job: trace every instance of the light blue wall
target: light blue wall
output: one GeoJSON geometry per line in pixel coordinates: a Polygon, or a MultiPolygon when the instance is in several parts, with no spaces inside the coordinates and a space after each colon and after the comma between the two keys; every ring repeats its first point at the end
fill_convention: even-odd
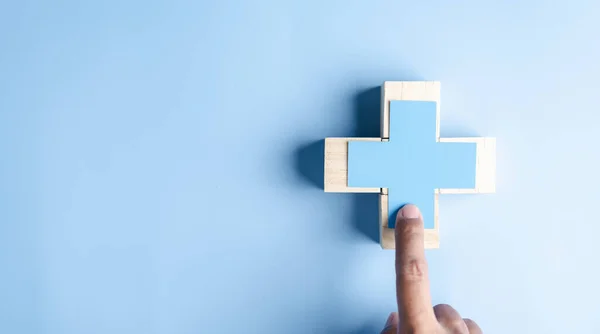
{"type": "Polygon", "coordinates": [[[380,250],[375,242],[377,201],[375,195],[324,194],[315,184],[322,180],[321,139],[328,136],[378,136],[378,85],[385,80],[440,80],[442,84],[442,136],[477,135],[498,137],[497,195],[444,197],[441,201],[442,248],[429,253],[434,301],[453,304],[465,316],[475,318],[488,333],[600,333],[598,310],[600,271],[598,265],[599,141],[600,5],[593,1],[300,1],[64,1],[3,1],[0,10],[0,333],[289,333],[365,334],[378,332],[395,303],[393,253],[380,250]]]}

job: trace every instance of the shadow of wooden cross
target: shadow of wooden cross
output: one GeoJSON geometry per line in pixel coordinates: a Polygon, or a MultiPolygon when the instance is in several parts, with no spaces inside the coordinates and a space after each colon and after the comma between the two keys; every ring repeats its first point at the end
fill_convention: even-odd
{"type": "Polygon", "coordinates": [[[381,114],[381,138],[325,138],[324,192],[369,193],[379,193],[380,243],[383,249],[395,249],[394,227],[396,214],[403,205],[410,203],[417,205],[421,210],[424,221],[426,248],[439,248],[439,217],[438,200],[440,194],[470,194],[495,192],[496,146],[495,138],[475,137],[453,138],[440,138],[440,83],[433,81],[384,82],[382,89],[381,114]]]}

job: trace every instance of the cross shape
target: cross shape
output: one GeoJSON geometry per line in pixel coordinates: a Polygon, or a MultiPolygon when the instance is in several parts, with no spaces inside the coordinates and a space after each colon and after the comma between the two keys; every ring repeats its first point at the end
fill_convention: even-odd
{"type": "Polygon", "coordinates": [[[395,249],[394,224],[397,212],[406,202],[418,205],[422,212],[425,226],[425,248],[439,248],[438,198],[442,194],[495,193],[495,138],[474,137],[460,138],[440,138],[440,83],[433,81],[402,81],[398,82],[384,82],[382,89],[381,114],[381,138],[325,138],[325,165],[324,192],[338,192],[379,193],[380,243],[383,249],[395,249]]]}
{"type": "Polygon", "coordinates": [[[475,188],[476,143],[468,143],[436,142],[436,103],[420,101],[390,101],[390,141],[371,142],[361,141],[348,142],[348,187],[371,187],[388,188],[389,227],[394,228],[396,211],[408,203],[416,204],[422,212],[425,228],[434,228],[434,201],[435,189],[446,188],[475,188]]]}

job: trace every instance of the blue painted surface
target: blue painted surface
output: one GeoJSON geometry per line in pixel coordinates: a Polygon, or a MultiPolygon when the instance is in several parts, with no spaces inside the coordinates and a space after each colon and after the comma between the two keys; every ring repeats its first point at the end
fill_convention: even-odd
{"type": "Polygon", "coordinates": [[[0,1],[0,333],[49,334],[219,334],[224,333],[377,334],[395,303],[394,253],[382,251],[377,243],[377,194],[330,194],[322,191],[323,138],[330,136],[371,137],[379,136],[379,86],[385,80],[441,80],[441,136],[465,135],[498,137],[498,181],[497,194],[441,197],[441,249],[428,251],[433,303],[448,303],[480,323],[486,333],[557,333],[600,334],[598,307],[600,278],[597,210],[599,199],[598,104],[600,5],[597,1],[401,1],[233,0],[209,1],[155,0],[55,1],[0,1]]]}
{"type": "Polygon", "coordinates": [[[434,228],[434,190],[442,188],[475,188],[476,143],[444,143],[436,142],[436,103],[419,101],[390,101],[390,136],[388,142],[372,142],[350,141],[348,149],[348,184],[352,187],[377,187],[388,188],[388,203],[389,211],[388,224],[391,228],[395,227],[395,218],[398,210],[407,203],[416,204],[421,209],[426,229],[434,228]]]}

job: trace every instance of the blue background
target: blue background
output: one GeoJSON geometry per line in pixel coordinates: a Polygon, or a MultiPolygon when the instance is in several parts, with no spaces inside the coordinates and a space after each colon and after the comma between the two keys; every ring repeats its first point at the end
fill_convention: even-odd
{"type": "Polygon", "coordinates": [[[463,315],[477,320],[487,333],[599,333],[598,303],[599,296],[597,205],[599,201],[598,104],[600,5],[591,1],[551,2],[543,1],[299,1],[4,1],[0,6],[0,333],[376,333],[395,306],[393,252],[382,251],[376,242],[377,195],[327,194],[322,192],[322,138],[329,136],[378,136],[379,86],[384,80],[440,80],[442,84],[442,136],[477,135],[498,137],[497,195],[444,197],[440,200],[442,249],[428,252],[434,302],[452,303],[463,315]]]}

